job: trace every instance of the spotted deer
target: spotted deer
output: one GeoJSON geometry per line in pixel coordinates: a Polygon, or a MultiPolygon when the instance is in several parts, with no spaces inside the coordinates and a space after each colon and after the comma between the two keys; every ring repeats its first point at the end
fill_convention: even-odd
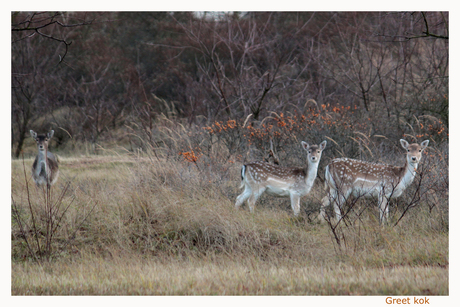
{"type": "Polygon", "coordinates": [[[341,209],[345,202],[351,194],[355,197],[368,196],[377,196],[380,215],[380,224],[387,220],[389,211],[388,202],[390,198],[399,197],[412,182],[415,176],[417,167],[421,159],[423,150],[428,146],[429,140],[423,141],[420,145],[416,143],[410,144],[405,140],[401,138],[400,142],[402,146],[406,151],[405,165],[401,167],[390,165],[368,162],[345,158],[340,158],[332,160],[325,170],[325,186],[329,196],[323,197],[319,218],[324,221],[325,215],[325,208],[334,202],[334,207],[337,223],[342,218],[341,209]]]}
{"type": "Polygon", "coordinates": [[[313,186],[316,176],[322,152],[327,144],[325,140],[319,145],[310,145],[302,140],[301,144],[303,149],[307,151],[307,164],[305,168],[283,167],[264,162],[255,162],[243,165],[241,172],[242,180],[240,188],[244,187],[244,191],[237,197],[235,207],[238,208],[247,200],[251,212],[254,212],[255,203],[260,196],[265,192],[272,195],[283,197],[290,197],[292,210],[296,216],[300,213],[300,198],[308,194],[313,186]]]}
{"type": "Polygon", "coordinates": [[[32,177],[38,188],[45,185],[48,189],[55,183],[58,177],[59,173],[58,163],[56,158],[48,149],[48,143],[54,134],[54,129],[45,135],[39,135],[31,129],[30,131],[31,136],[37,143],[38,153],[33,163],[32,168],[32,177]]]}

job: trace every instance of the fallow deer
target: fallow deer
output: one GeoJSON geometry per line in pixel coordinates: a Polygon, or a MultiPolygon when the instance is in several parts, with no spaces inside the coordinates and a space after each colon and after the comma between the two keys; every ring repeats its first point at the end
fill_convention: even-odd
{"type": "Polygon", "coordinates": [[[38,153],[33,163],[32,168],[32,176],[38,188],[45,185],[48,189],[55,183],[58,177],[59,173],[58,163],[56,158],[48,149],[48,143],[54,134],[54,129],[45,135],[39,135],[31,129],[30,131],[31,135],[37,143],[38,153]]]}
{"type": "Polygon", "coordinates": [[[399,197],[415,178],[416,170],[421,159],[423,150],[428,146],[429,140],[423,141],[420,145],[416,143],[410,144],[405,140],[401,138],[400,142],[402,146],[406,151],[405,165],[401,167],[383,164],[366,162],[347,158],[340,158],[332,160],[325,170],[325,186],[329,196],[323,197],[319,218],[324,221],[325,215],[325,208],[334,202],[334,207],[337,223],[342,218],[341,209],[345,202],[351,194],[355,197],[368,196],[377,196],[380,215],[380,224],[387,220],[389,211],[388,202],[390,198],[399,197]]]}
{"type": "Polygon", "coordinates": [[[272,195],[284,197],[290,197],[291,202],[291,206],[296,216],[300,213],[300,198],[308,194],[313,186],[316,176],[322,152],[327,144],[325,140],[319,145],[310,145],[302,140],[301,144],[308,154],[306,168],[283,167],[264,162],[255,162],[243,165],[241,173],[242,181],[240,188],[244,187],[244,191],[237,198],[235,206],[237,209],[247,200],[251,212],[254,212],[255,201],[265,192],[272,195]]]}

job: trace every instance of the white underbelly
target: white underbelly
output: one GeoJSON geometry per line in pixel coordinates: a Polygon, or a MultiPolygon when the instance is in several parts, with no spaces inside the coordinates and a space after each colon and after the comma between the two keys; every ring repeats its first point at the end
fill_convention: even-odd
{"type": "Polygon", "coordinates": [[[382,182],[362,179],[357,179],[354,183],[353,190],[353,194],[355,197],[364,196],[378,196],[381,190],[382,186],[382,182]]]}
{"type": "Polygon", "coordinates": [[[374,183],[376,184],[366,185],[356,185],[353,189],[353,196],[357,197],[364,196],[378,196],[382,194],[386,195],[388,197],[397,197],[401,195],[403,190],[398,186],[394,187],[395,186],[381,183],[374,183]]]}
{"type": "Polygon", "coordinates": [[[267,193],[271,195],[282,197],[286,197],[290,196],[290,191],[287,189],[276,187],[274,187],[268,186],[266,190],[267,193]]]}

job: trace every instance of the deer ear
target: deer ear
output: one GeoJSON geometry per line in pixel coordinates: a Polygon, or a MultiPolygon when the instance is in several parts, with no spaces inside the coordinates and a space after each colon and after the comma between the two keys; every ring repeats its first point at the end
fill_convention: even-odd
{"type": "Polygon", "coordinates": [[[422,150],[423,150],[428,146],[429,142],[429,140],[426,140],[421,143],[422,150]]]}
{"type": "Polygon", "coordinates": [[[309,144],[303,141],[301,143],[302,147],[306,150],[309,150],[307,149],[311,146],[309,144]]]}
{"type": "Polygon", "coordinates": [[[47,135],[49,140],[50,139],[52,138],[54,134],[54,130],[51,130],[47,135]]]}
{"type": "Polygon", "coordinates": [[[323,150],[325,149],[327,142],[326,140],[324,141],[320,144],[320,149],[323,150]]]}
{"type": "Polygon", "coordinates": [[[37,133],[32,130],[30,130],[30,135],[31,133],[32,138],[36,139],[37,135],[37,133]]]}
{"type": "Polygon", "coordinates": [[[402,139],[400,139],[400,142],[402,146],[404,149],[408,149],[409,144],[406,140],[402,139]]]}

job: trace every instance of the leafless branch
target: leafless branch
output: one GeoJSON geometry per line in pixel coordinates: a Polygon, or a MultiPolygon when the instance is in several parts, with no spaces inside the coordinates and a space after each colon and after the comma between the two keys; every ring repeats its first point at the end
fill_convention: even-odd
{"type": "Polygon", "coordinates": [[[64,23],[56,19],[62,17],[63,13],[56,12],[49,16],[41,17],[48,12],[42,12],[40,13],[33,13],[29,15],[23,20],[19,22],[12,24],[11,32],[31,32],[20,38],[12,41],[13,44],[28,38],[32,38],[36,33],[45,38],[57,41],[65,45],[65,52],[63,56],[61,56],[58,65],[62,63],[68,52],[68,48],[72,42],[68,42],[66,39],[60,38],[44,33],[42,30],[53,25],[59,26],[63,28],[70,28],[88,25],[91,25],[95,19],[85,21],[78,23],[74,23],[70,24],[64,23]]]}

